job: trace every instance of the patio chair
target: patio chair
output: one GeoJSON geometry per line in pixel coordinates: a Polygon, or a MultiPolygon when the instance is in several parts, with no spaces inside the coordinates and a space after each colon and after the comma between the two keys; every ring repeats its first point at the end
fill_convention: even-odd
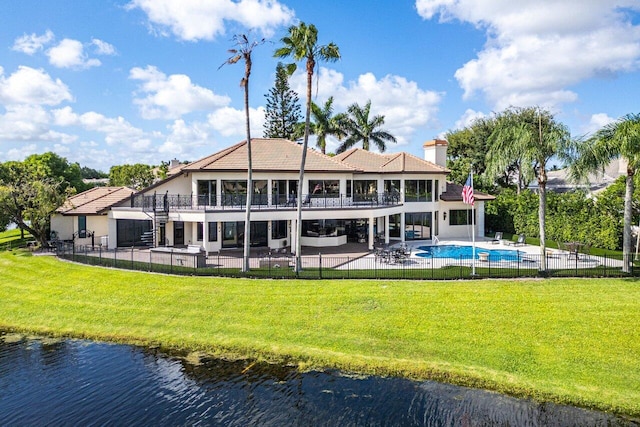
{"type": "Polygon", "coordinates": [[[503,232],[496,232],[491,242],[493,243],[491,244],[500,244],[502,240],[503,236],[503,232]]]}
{"type": "Polygon", "coordinates": [[[526,243],[526,239],[524,234],[520,234],[516,242],[510,242],[510,245],[514,246],[525,245],[526,243]]]}

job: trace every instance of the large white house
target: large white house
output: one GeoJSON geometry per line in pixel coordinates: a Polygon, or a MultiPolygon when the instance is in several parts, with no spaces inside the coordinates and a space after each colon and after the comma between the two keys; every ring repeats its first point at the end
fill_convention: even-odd
{"type": "MultiPolygon", "coordinates": [[[[398,241],[467,238],[471,236],[471,206],[462,203],[462,186],[446,182],[446,141],[434,140],[424,143],[425,159],[407,153],[379,154],[355,148],[330,158],[312,149],[308,150],[303,184],[302,245],[316,247],[340,246],[350,241],[360,242],[371,250],[376,242],[393,243],[398,241]]],[[[198,245],[208,252],[242,247],[247,190],[247,145],[245,141],[186,165],[164,180],[136,193],[120,188],[107,188],[100,191],[119,194],[110,204],[98,203],[99,209],[77,209],[76,204],[92,197],[90,190],[70,198],[52,218],[52,228],[60,240],[75,239],[77,244],[103,243],[109,247],[198,245]]],[[[253,183],[252,187],[251,246],[285,250],[296,247],[296,200],[302,145],[283,139],[252,139],[253,183]]],[[[475,236],[484,236],[484,201],[494,197],[475,192],[475,236]]]]}

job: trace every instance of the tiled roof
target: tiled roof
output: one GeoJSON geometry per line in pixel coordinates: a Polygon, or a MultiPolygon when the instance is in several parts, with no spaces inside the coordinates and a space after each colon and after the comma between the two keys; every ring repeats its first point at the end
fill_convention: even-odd
{"type": "MultiPolygon", "coordinates": [[[[621,158],[613,159],[604,169],[589,174],[586,178],[586,182],[574,182],[571,178],[568,169],[551,170],[547,172],[547,183],[546,188],[552,191],[559,192],[572,191],[580,187],[592,192],[597,192],[606,188],[614,182],[621,176],[626,176],[627,162],[621,158]]],[[[531,190],[538,191],[538,182],[534,178],[528,186],[531,190]]]]}
{"type": "MultiPolygon", "coordinates": [[[[440,194],[440,199],[443,201],[449,201],[453,202],[458,201],[462,201],[462,193],[463,185],[447,182],[446,185],[446,191],[440,194]]],[[[494,200],[496,197],[485,193],[482,193],[474,190],[474,196],[475,200],[484,201],[494,200]]]]}
{"type": "Polygon", "coordinates": [[[67,199],[63,205],[55,211],[65,215],[82,215],[99,214],[111,207],[122,202],[131,196],[136,191],[127,187],[95,187],[86,191],[73,196],[67,199]]]}
{"type": "MultiPolygon", "coordinates": [[[[251,150],[253,171],[299,171],[302,152],[302,145],[283,139],[252,138],[251,150]]],[[[234,145],[216,153],[191,163],[184,167],[182,171],[234,171],[247,169],[247,147],[246,140],[234,145]]],[[[308,149],[305,164],[305,171],[312,172],[330,171],[335,172],[353,172],[355,168],[340,162],[331,157],[322,154],[312,149],[308,149]]]]}
{"type": "Polygon", "coordinates": [[[380,154],[361,149],[351,149],[335,156],[336,159],[352,166],[363,172],[380,173],[400,173],[404,172],[417,173],[440,173],[445,174],[449,172],[446,168],[404,152],[396,153],[380,154]]]}

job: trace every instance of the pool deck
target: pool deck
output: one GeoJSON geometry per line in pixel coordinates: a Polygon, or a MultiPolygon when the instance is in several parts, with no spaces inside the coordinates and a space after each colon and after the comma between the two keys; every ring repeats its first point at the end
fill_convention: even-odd
{"type": "MultiPolygon", "coordinates": [[[[539,269],[541,255],[539,246],[525,244],[515,245],[511,241],[505,240],[495,243],[489,238],[483,238],[476,240],[476,267],[507,268],[524,268],[539,269]],[[516,250],[522,253],[521,261],[482,261],[479,254],[489,250],[516,250]]],[[[436,243],[430,240],[406,242],[406,246],[411,249],[411,255],[406,261],[393,263],[379,262],[375,260],[375,255],[370,253],[336,268],[341,269],[368,269],[375,262],[376,268],[400,269],[405,268],[440,268],[450,266],[465,266],[472,267],[474,263],[469,259],[443,258],[432,258],[418,256],[420,246],[443,245],[459,245],[468,246],[472,245],[472,240],[443,240],[436,243]]],[[[611,267],[622,267],[621,260],[605,259],[601,257],[584,254],[579,254],[577,259],[568,252],[557,249],[546,249],[547,269],[566,269],[575,268],[580,269],[591,268],[605,264],[611,267]]],[[[390,246],[390,248],[399,248],[401,244],[397,243],[390,246]]]]}
{"type": "MultiPolygon", "coordinates": [[[[406,260],[395,262],[384,262],[376,258],[374,252],[368,250],[366,244],[358,243],[349,243],[338,247],[321,249],[322,257],[320,257],[318,248],[302,247],[302,268],[316,268],[321,264],[325,268],[333,268],[342,270],[401,269],[435,269],[451,266],[461,266],[472,267],[474,263],[469,259],[443,258],[431,258],[418,256],[420,246],[443,245],[472,245],[471,240],[459,239],[437,241],[427,240],[405,242],[406,246],[411,249],[411,254],[406,260]]],[[[539,246],[529,245],[513,245],[512,241],[504,240],[494,244],[491,239],[482,237],[476,240],[476,256],[475,267],[482,268],[539,269],[540,251],[539,246]],[[523,254],[519,261],[483,261],[481,253],[490,250],[517,250],[523,254]]],[[[609,267],[622,267],[622,261],[614,259],[582,254],[577,258],[566,251],[555,249],[547,249],[547,270],[572,269],[585,269],[605,265],[609,267]]],[[[208,267],[242,268],[242,249],[222,250],[219,254],[209,254],[205,262],[208,267]]],[[[136,249],[131,251],[121,251],[117,253],[106,251],[99,256],[146,262],[152,262],[150,249],[136,249]]],[[[252,249],[250,263],[252,268],[258,268],[267,258],[268,250],[252,249]]],[[[280,254],[272,253],[269,262],[278,263],[280,268],[293,265],[294,259],[290,254],[280,254]]],[[[177,255],[172,259],[163,259],[160,255],[156,254],[153,262],[180,265],[192,265],[192,262],[179,259],[177,255]]],[[[394,242],[389,248],[400,248],[401,242],[394,242]]],[[[90,252],[86,255],[98,256],[98,252],[90,252]]]]}

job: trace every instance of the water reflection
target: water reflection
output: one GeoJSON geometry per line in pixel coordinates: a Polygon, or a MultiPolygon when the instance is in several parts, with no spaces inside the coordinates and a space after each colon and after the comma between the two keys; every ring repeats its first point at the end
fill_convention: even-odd
{"type": "Polygon", "coordinates": [[[147,349],[74,340],[54,341],[39,339],[18,339],[6,334],[0,342],[0,425],[137,425],[312,426],[316,425],[363,426],[476,426],[495,425],[530,426],[637,426],[634,422],[601,413],[574,408],[515,399],[488,392],[430,382],[414,382],[400,379],[372,377],[356,378],[333,372],[300,373],[294,368],[241,361],[231,362],[213,359],[194,364],[147,349]]]}

